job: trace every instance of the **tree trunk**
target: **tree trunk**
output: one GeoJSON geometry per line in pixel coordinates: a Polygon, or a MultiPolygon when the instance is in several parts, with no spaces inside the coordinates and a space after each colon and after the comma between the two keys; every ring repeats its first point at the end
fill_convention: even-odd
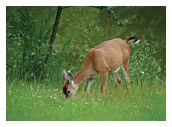
{"type": "Polygon", "coordinates": [[[47,64],[48,61],[50,56],[51,56],[52,52],[52,50],[55,38],[57,30],[57,29],[59,22],[62,9],[61,5],[60,7],[59,5],[57,12],[54,25],[51,38],[49,45],[48,51],[50,52],[46,55],[44,62],[44,64],[47,64]]]}

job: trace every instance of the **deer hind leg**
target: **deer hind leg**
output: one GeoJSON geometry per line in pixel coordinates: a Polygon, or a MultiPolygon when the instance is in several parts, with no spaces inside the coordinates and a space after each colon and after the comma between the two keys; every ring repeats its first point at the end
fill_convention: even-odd
{"type": "Polygon", "coordinates": [[[103,77],[102,85],[101,86],[101,90],[103,94],[105,91],[106,86],[108,78],[108,72],[107,72],[102,75],[103,77]]]}
{"type": "Polygon", "coordinates": [[[126,82],[127,90],[129,90],[129,78],[128,71],[129,65],[128,61],[126,65],[125,63],[122,67],[122,69],[124,73],[126,82]]]}
{"type": "Polygon", "coordinates": [[[116,85],[114,85],[118,88],[120,88],[120,84],[121,80],[119,76],[118,72],[113,72],[113,75],[115,82],[116,85]]]}
{"type": "Polygon", "coordinates": [[[92,85],[93,81],[93,79],[89,79],[87,82],[87,84],[85,90],[85,94],[87,94],[89,90],[91,85],[92,85]]]}

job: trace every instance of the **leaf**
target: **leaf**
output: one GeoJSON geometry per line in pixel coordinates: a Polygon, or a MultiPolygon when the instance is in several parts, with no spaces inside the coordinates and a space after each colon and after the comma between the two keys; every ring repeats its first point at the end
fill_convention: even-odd
{"type": "Polygon", "coordinates": [[[32,51],[31,56],[33,56],[37,53],[33,52],[32,51]]]}
{"type": "Polygon", "coordinates": [[[55,56],[56,54],[57,53],[53,53],[51,54],[55,56]]]}

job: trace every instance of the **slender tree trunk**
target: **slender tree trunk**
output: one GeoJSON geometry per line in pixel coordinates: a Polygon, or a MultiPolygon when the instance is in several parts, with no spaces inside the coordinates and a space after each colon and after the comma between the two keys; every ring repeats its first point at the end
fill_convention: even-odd
{"type": "Polygon", "coordinates": [[[44,64],[48,64],[47,63],[52,53],[52,50],[55,38],[57,30],[57,29],[59,22],[62,9],[61,5],[60,7],[59,5],[57,12],[54,25],[51,38],[49,45],[49,49],[48,47],[49,52],[46,56],[44,62],[44,64]]]}

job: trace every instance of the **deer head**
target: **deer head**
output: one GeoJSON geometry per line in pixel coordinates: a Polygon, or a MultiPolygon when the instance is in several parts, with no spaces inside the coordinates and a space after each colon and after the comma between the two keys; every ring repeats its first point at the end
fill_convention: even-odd
{"type": "Polygon", "coordinates": [[[62,76],[64,80],[63,92],[67,98],[70,97],[74,96],[76,92],[78,87],[76,86],[78,85],[75,85],[73,80],[73,76],[69,70],[67,74],[65,70],[63,70],[62,76]]]}

